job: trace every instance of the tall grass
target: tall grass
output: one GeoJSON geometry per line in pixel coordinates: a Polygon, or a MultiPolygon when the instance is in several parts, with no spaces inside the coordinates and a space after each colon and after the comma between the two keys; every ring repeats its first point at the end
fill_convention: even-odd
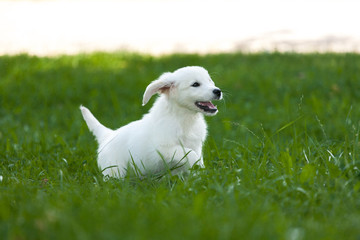
{"type": "Polygon", "coordinates": [[[25,55],[0,57],[0,239],[275,239],[358,239],[360,235],[360,162],[359,158],[360,80],[360,54],[268,54],[174,55],[159,57],[126,53],[97,53],[89,55],[63,56],[42,59],[25,55]],[[185,65],[201,65],[208,69],[214,80],[225,93],[225,100],[218,103],[219,114],[207,120],[209,127],[209,136],[204,148],[205,169],[193,169],[188,176],[172,176],[168,174],[159,179],[149,178],[104,179],[96,164],[96,144],[81,117],[78,106],[84,104],[107,126],[115,128],[141,117],[151,106],[141,107],[141,98],[146,85],[165,71],[172,71],[185,65]]]}

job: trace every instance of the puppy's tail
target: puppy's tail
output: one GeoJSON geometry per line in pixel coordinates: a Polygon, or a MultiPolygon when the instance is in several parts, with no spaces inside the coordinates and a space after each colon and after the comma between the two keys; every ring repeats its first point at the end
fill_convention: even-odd
{"type": "Polygon", "coordinates": [[[102,125],[93,115],[87,108],[81,105],[80,108],[82,114],[85,121],[86,122],[89,129],[93,134],[96,138],[99,144],[109,136],[109,135],[114,131],[102,125]]]}

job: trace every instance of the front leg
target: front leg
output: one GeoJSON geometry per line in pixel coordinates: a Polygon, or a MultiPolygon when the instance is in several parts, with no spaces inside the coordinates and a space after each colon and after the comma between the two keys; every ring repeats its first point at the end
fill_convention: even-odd
{"type": "Polygon", "coordinates": [[[190,168],[195,164],[199,165],[203,168],[203,163],[202,156],[199,156],[194,150],[187,148],[177,147],[173,147],[170,151],[168,150],[166,151],[170,154],[166,156],[162,155],[163,158],[170,169],[173,173],[177,173],[182,171],[186,171],[190,168]]]}

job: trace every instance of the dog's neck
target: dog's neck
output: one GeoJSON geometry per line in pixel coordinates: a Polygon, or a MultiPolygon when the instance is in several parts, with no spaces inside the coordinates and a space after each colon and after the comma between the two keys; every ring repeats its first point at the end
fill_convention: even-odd
{"type": "Polygon", "coordinates": [[[143,120],[152,128],[162,130],[156,134],[166,141],[170,141],[165,144],[179,144],[186,148],[193,149],[200,157],[202,143],[205,141],[207,133],[205,120],[203,114],[178,105],[178,103],[170,102],[166,95],[161,95],[156,101],[148,114],[144,115],[143,120]]]}
{"type": "Polygon", "coordinates": [[[193,125],[195,121],[202,121],[204,118],[203,114],[200,113],[193,110],[188,109],[185,107],[179,105],[178,103],[172,102],[168,99],[166,95],[160,95],[156,100],[153,106],[150,110],[150,112],[155,113],[154,116],[162,116],[162,117],[171,119],[171,121],[177,121],[183,126],[189,125],[189,124],[193,125]]]}

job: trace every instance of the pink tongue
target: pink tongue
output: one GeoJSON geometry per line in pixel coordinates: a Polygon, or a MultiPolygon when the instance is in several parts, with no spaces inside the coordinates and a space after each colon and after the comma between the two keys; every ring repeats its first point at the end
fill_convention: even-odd
{"type": "Polygon", "coordinates": [[[210,102],[200,102],[201,105],[206,106],[210,108],[215,108],[215,106],[210,102]]]}

